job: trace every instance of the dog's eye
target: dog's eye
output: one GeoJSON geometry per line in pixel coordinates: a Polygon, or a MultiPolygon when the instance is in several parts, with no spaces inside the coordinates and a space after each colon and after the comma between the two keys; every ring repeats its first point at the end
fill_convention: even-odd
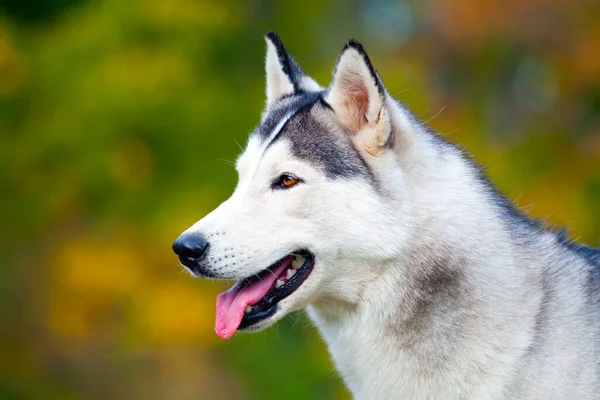
{"type": "Polygon", "coordinates": [[[288,174],[282,174],[273,184],[273,188],[287,189],[295,185],[300,182],[300,179],[292,175],[288,174]]]}

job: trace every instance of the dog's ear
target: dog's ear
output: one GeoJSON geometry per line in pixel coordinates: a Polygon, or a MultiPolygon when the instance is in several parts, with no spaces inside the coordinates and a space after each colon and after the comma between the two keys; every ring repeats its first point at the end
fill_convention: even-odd
{"type": "Polygon", "coordinates": [[[344,47],[338,60],[333,76],[333,80],[325,99],[331,106],[339,122],[347,129],[366,151],[374,155],[391,141],[392,131],[390,116],[386,103],[388,96],[383,83],[374,69],[368,57],[361,44],[354,40],[350,40],[344,47]]]}
{"type": "Polygon", "coordinates": [[[319,85],[311,78],[306,76],[298,64],[286,51],[278,35],[273,31],[269,31],[265,37],[267,45],[266,62],[266,83],[267,109],[271,107],[276,101],[285,96],[303,92],[316,91],[321,89],[319,85]]]}

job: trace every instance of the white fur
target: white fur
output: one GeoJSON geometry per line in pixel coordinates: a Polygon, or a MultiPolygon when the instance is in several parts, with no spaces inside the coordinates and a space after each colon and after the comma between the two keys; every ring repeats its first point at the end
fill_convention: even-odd
{"type": "MultiPolygon", "coordinates": [[[[258,138],[252,138],[237,164],[240,180],[232,197],[188,230],[204,235],[210,241],[212,270],[242,277],[257,273],[286,254],[305,247],[316,255],[313,273],[297,291],[280,302],[280,310],[256,329],[267,327],[291,311],[307,307],[308,313],[325,339],[337,367],[356,399],[600,399],[598,372],[598,311],[591,311],[584,289],[588,265],[582,258],[561,248],[555,235],[509,221],[460,151],[443,143],[414,122],[406,110],[387,95],[380,96],[359,53],[352,49],[342,56],[328,98],[342,127],[344,107],[354,99],[342,82],[363,82],[369,105],[364,110],[367,124],[350,135],[377,180],[377,186],[361,178],[328,179],[320,169],[294,156],[286,139],[275,141],[266,152],[258,138]],[[287,190],[272,190],[270,184],[278,175],[291,171],[305,182],[287,190]],[[389,131],[395,135],[392,148],[384,148],[375,120],[384,110],[389,131]],[[380,147],[375,153],[368,150],[373,141],[380,147]],[[550,284],[553,298],[544,297],[550,284]],[[546,307],[540,327],[541,307],[546,307]]],[[[272,76],[266,93],[271,100],[288,87],[271,61],[273,49],[269,46],[266,71],[272,76]]]]}

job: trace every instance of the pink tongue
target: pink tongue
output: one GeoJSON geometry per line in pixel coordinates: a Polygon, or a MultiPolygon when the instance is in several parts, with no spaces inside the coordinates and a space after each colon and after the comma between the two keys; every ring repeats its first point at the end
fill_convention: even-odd
{"type": "Polygon", "coordinates": [[[288,268],[292,258],[289,258],[280,264],[277,268],[260,279],[247,286],[240,288],[240,280],[229,290],[220,294],[217,299],[216,309],[215,333],[223,339],[229,339],[237,330],[243,318],[246,306],[256,304],[259,300],[263,298],[273,285],[276,279],[288,268]]]}

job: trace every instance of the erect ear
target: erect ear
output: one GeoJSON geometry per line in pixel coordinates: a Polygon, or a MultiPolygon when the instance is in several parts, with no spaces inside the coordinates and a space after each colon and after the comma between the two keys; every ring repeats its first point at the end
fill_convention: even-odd
{"type": "Polygon", "coordinates": [[[387,93],[380,78],[374,69],[368,57],[361,44],[352,39],[345,45],[339,58],[335,69],[332,83],[325,99],[331,106],[338,120],[370,154],[375,155],[390,142],[392,128],[388,109],[386,105],[387,93]]]}
{"type": "Polygon", "coordinates": [[[266,64],[266,83],[267,109],[283,96],[304,92],[317,91],[321,89],[319,85],[311,78],[306,76],[294,59],[287,53],[278,35],[273,31],[269,31],[265,37],[267,45],[266,64]]]}

